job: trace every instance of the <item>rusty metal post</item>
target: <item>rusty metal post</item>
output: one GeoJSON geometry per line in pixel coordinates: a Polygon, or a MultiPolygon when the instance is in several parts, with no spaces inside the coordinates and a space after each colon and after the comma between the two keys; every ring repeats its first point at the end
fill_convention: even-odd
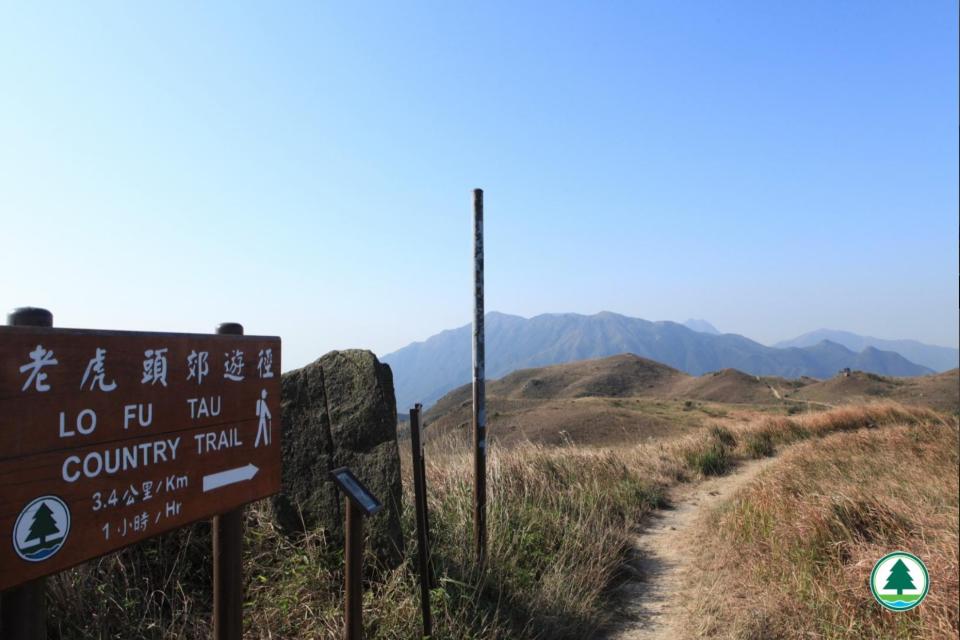
{"type": "Polygon", "coordinates": [[[423,526],[426,545],[427,573],[429,589],[436,588],[436,582],[431,559],[431,539],[429,517],[429,513],[427,505],[427,491],[425,465],[425,458],[423,453],[422,426],[421,424],[421,444],[420,467],[419,471],[421,479],[420,483],[423,489],[422,505],[423,519],[423,526]]]}
{"type": "MultiPolygon", "coordinates": [[[[5,640],[43,640],[47,637],[46,628],[45,578],[40,578],[3,592],[0,602],[0,636],[5,640]]],[[[43,308],[21,307],[8,314],[7,324],[13,326],[53,327],[53,317],[51,312],[43,308]]]]}
{"type": "Polygon", "coordinates": [[[426,496],[425,467],[420,420],[421,406],[418,402],[409,412],[412,453],[412,462],[414,482],[416,520],[418,544],[418,565],[420,588],[423,636],[429,638],[432,634],[432,621],[430,597],[430,591],[432,584],[432,574],[430,564],[428,517],[426,496]]]}
{"type": "Polygon", "coordinates": [[[487,449],[485,395],[484,297],[483,217],[483,190],[474,188],[473,195],[474,221],[474,311],[473,334],[473,428],[475,472],[474,497],[474,540],[477,565],[483,568],[486,558],[486,459],[487,449]]]}
{"type": "Polygon", "coordinates": [[[344,640],[361,640],[363,635],[362,614],[362,569],[364,544],[363,529],[363,511],[349,498],[345,498],[346,505],[345,532],[345,629],[344,640]]]}
{"type": "MultiPolygon", "coordinates": [[[[242,613],[243,595],[242,572],[242,544],[243,506],[237,509],[215,516],[212,523],[213,551],[213,623],[215,640],[240,640],[242,636],[242,613]]],[[[217,327],[217,334],[226,335],[243,335],[244,331],[242,325],[235,323],[223,323],[217,327]]]]}

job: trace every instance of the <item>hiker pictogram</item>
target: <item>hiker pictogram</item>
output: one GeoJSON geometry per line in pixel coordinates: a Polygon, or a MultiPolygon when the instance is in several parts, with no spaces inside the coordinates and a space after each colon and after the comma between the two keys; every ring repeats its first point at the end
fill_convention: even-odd
{"type": "Polygon", "coordinates": [[[259,418],[258,429],[254,446],[255,448],[260,446],[261,440],[265,446],[270,445],[271,439],[272,415],[270,411],[266,400],[267,396],[267,390],[263,389],[257,402],[256,414],[259,418]]]}

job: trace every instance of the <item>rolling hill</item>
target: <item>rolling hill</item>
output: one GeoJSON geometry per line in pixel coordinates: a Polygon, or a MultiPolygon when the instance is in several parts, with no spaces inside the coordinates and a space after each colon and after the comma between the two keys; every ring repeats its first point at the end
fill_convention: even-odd
{"type": "MultiPolygon", "coordinates": [[[[570,442],[596,446],[638,441],[650,437],[674,436],[700,427],[705,419],[713,419],[726,413],[688,401],[700,392],[715,398],[731,391],[712,379],[697,385],[698,379],[663,364],[630,354],[516,371],[487,385],[487,411],[491,437],[502,444],[525,440],[554,445],[570,442]]],[[[428,437],[468,428],[472,418],[472,388],[468,383],[452,391],[439,400],[425,415],[428,437]]],[[[778,403],[768,386],[756,377],[748,376],[747,389],[737,390],[736,395],[767,398],[771,403],[778,403]]],[[[729,377],[726,371],[717,378],[729,377]]]]}
{"type": "MultiPolygon", "coordinates": [[[[822,341],[809,347],[771,348],[736,334],[714,334],[696,331],[675,322],[653,322],[606,312],[590,316],[575,314],[544,314],[529,319],[490,311],[486,316],[487,378],[497,378],[521,369],[630,353],[663,363],[693,376],[730,367],[752,375],[829,378],[842,368],[858,369],[884,375],[909,376],[931,373],[930,369],[915,364],[895,353],[868,348],[858,353],[834,342],[822,341]]],[[[404,411],[418,401],[428,407],[449,391],[471,379],[471,325],[465,325],[456,329],[444,331],[422,342],[416,342],[380,358],[393,369],[399,409],[404,411]]]]}
{"type": "Polygon", "coordinates": [[[784,398],[835,404],[843,403],[864,402],[879,399],[891,399],[902,403],[923,405],[948,413],[960,413],[960,368],[941,373],[923,376],[902,378],[881,376],[856,370],[847,375],[840,375],[791,390],[786,390],[783,394],[784,398]]]}
{"type": "MultiPolygon", "coordinates": [[[[527,439],[548,444],[559,444],[571,441],[590,446],[607,445],[682,434],[707,424],[726,421],[741,422],[759,412],[788,414],[837,405],[886,399],[927,406],[946,412],[960,411],[960,370],[903,379],[855,371],[822,381],[807,377],[793,380],[771,376],[754,376],[730,368],[694,377],[655,361],[628,353],[609,357],[515,371],[487,385],[487,411],[491,437],[503,443],[527,439]]],[[[446,394],[425,415],[431,436],[469,428],[472,421],[472,388],[468,383],[446,394]]]]}

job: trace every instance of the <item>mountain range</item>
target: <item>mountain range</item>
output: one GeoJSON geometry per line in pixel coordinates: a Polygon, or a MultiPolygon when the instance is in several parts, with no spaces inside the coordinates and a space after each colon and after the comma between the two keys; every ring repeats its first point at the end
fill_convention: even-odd
{"type": "MultiPolygon", "coordinates": [[[[692,375],[732,368],[754,375],[773,375],[791,378],[801,377],[828,378],[845,368],[892,376],[912,376],[933,373],[932,369],[914,363],[897,353],[868,346],[856,352],[834,341],[823,340],[809,346],[780,348],[766,346],[737,334],[716,334],[697,331],[678,323],[666,321],[654,322],[607,312],[588,316],[577,314],[542,314],[529,319],[491,311],[485,317],[487,379],[498,378],[515,370],[628,353],[657,361],[692,375]]],[[[449,391],[471,380],[471,328],[470,324],[444,331],[422,342],[416,342],[380,358],[393,369],[398,408],[402,412],[418,401],[428,407],[449,391]]]]}
{"type": "Polygon", "coordinates": [[[775,348],[808,347],[825,340],[839,344],[855,352],[859,352],[866,348],[872,347],[880,350],[896,352],[910,361],[938,372],[942,372],[960,366],[960,349],[930,345],[913,340],[889,340],[860,335],[847,331],[820,329],[773,345],[775,348]]]}

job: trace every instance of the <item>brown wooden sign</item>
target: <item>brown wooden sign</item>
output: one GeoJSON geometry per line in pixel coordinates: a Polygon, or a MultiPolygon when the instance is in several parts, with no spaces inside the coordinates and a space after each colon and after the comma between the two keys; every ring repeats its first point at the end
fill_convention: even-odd
{"type": "Polygon", "coordinates": [[[56,572],[136,542],[280,491],[280,341],[278,337],[100,331],[0,326],[0,590],[56,572]]]}

